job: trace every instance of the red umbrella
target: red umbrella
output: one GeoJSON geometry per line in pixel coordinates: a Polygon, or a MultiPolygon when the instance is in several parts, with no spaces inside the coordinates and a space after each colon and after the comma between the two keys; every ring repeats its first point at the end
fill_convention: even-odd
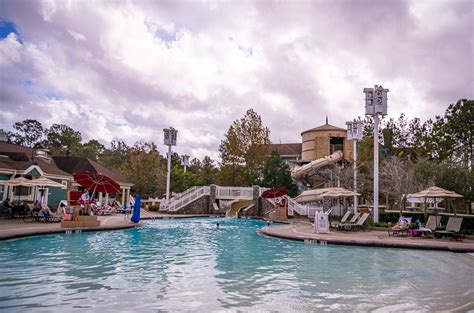
{"type": "Polygon", "coordinates": [[[284,196],[288,191],[286,188],[282,187],[277,187],[279,188],[275,188],[269,189],[267,190],[262,193],[261,197],[266,198],[278,198],[284,196]]]}
{"type": "Polygon", "coordinates": [[[117,182],[110,178],[104,175],[99,173],[86,171],[87,172],[77,173],[73,175],[76,182],[82,186],[94,192],[115,193],[120,193],[120,186],[117,182]]]}

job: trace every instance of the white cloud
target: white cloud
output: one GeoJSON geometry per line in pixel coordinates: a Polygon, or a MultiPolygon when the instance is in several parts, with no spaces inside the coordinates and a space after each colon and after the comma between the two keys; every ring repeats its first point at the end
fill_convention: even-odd
{"type": "Polygon", "coordinates": [[[162,129],[171,125],[180,130],[177,151],[202,158],[205,154],[218,157],[218,146],[231,122],[240,118],[250,106],[255,109],[272,132],[271,137],[275,142],[299,142],[301,131],[317,126],[329,115],[330,123],[343,127],[345,121],[364,114],[362,88],[380,84],[390,89],[389,115],[397,117],[402,111],[409,117],[427,118],[443,113],[448,104],[462,97],[473,97],[472,48],[473,17],[467,1],[388,1],[375,4],[369,1],[347,2],[247,2],[232,3],[210,2],[159,2],[125,1],[120,3],[63,1],[5,3],[0,18],[14,23],[22,41],[14,34],[0,40],[0,120],[2,128],[10,128],[14,122],[27,118],[35,118],[48,126],[53,123],[64,123],[80,131],[85,139],[97,138],[106,143],[113,139],[125,139],[130,145],[139,140],[155,140],[163,153],[162,129]]]}

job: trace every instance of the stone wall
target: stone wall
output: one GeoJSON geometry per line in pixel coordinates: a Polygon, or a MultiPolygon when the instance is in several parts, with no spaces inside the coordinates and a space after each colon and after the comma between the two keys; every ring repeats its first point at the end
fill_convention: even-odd
{"type": "Polygon", "coordinates": [[[213,203],[209,204],[209,196],[204,196],[185,206],[176,212],[172,212],[178,214],[210,214],[210,213],[214,214],[215,213],[209,210],[210,204],[212,208],[212,204],[213,203]]]}

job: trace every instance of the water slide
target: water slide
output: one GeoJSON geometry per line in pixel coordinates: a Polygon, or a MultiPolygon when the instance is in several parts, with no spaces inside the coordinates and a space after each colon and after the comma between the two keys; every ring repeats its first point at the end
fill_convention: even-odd
{"type": "Polygon", "coordinates": [[[342,151],[337,151],[332,154],[328,156],[321,158],[315,160],[309,163],[299,167],[295,167],[291,172],[291,176],[293,180],[298,181],[307,176],[313,175],[316,171],[322,167],[332,164],[342,159],[343,155],[342,151]]]}
{"type": "Polygon", "coordinates": [[[226,213],[226,217],[238,217],[238,214],[240,210],[245,208],[248,207],[254,203],[253,200],[234,200],[233,202],[232,200],[230,207],[226,213]]]}

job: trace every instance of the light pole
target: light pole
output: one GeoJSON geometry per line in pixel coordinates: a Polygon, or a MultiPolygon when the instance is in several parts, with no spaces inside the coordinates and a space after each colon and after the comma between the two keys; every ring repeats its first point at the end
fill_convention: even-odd
{"type": "Polygon", "coordinates": [[[189,166],[189,160],[190,156],[185,154],[181,156],[181,164],[182,164],[184,168],[184,172],[186,172],[187,166],[189,166]]]}
{"type": "Polygon", "coordinates": [[[166,195],[166,203],[170,202],[169,201],[170,185],[171,163],[171,146],[176,146],[177,139],[177,135],[178,131],[172,127],[171,127],[167,129],[163,129],[164,133],[164,145],[168,145],[167,162],[167,174],[166,195]]]}
{"type": "Polygon", "coordinates": [[[383,116],[387,114],[387,94],[389,90],[385,89],[381,86],[375,85],[374,88],[364,88],[363,91],[365,94],[365,103],[366,115],[373,116],[374,122],[374,189],[373,212],[373,218],[376,224],[379,220],[379,177],[378,173],[379,167],[379,141],[378,143],[379,114],[383,116]]]}
{"type": "MultiPolygon", "coordinates": [[[[354,119],[355,120],[346,122],[348,130],[347,140],[353,140],[353,171],[354,179],[353,184],[354,184],[353,188],[355,193],[357,192],[357,141],[362,139],[362,121],[358,121],[354,119]]],[[[354,215],[357,211],[357,203],[358,203],[356,194],[353,198],[354,204],[354,215]]]]}

